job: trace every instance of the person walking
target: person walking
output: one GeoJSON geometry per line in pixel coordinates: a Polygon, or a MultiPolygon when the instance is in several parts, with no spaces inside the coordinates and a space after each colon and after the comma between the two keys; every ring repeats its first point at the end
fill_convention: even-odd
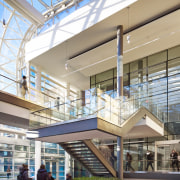
{"type": "Polygon", "coordinates": [[[177,168],[177,171],[179,171],[179,166],[178,157],[178,153],[174,150],[173,149],[170,155],[170,158],[172,162],[172,165],[171,163],[173,170],[174,172],[175,170],[175,164],[177,168]]]}
{"type": "Polygon", "coordinates": [[[37,180],[48,180],[48,174],[46,168],[45,170],[45,165],[42,164],[40,167],[40,169],[38,171],[37,176],[37,180]]]}
{"type": "Polygon", "coordinates": [[[152,166],[153,160],[153,154],[148,150],[146,153],[147,165],[146,170],[147,172],[150,165],[152,169],[152,171],[154,171],[153,164],[152,166]]]}
{"type": "Polygon", "coordinates": [[[20,83],[21,94],[22,98],[26,99],[25,98],[25,96],[28,90],[26,78],[26,76],[23,76],[22,81],[20,83]]]}
{"type": "Polygon", "coordinates": [[[133,167],[131,166],[132,158],[131,154],[128,152],[127,151],[126,158],[126,171],[130,170],[131,169],[133,171],[135,171],[133,167]]]}
{"type": "Polygon", "coordinates": [[[57,110],[58,112],[60,108],[60,97],[57,97],[55,101],[55,106],[57,110]]]}
{"type": "Polygon", "coordinates": [[[28,165],[24,164],[22,164],[22,165],[19,169],[19,175],[17,176],[17,180],[28,180],[32,179],[28,177],[28,165]]]}
{"type": "Polygon", "coordinates": [[[8,180],[11,174],[11,171],[10,167],[8,167],[7,172],[7,178],[8,180]]]}

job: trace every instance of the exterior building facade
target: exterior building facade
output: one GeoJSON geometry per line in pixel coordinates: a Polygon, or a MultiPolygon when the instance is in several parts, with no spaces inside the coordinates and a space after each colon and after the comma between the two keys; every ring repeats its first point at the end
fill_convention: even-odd
{"type": "Polygon", "coordinates": [[[64,180],[65,178],[65,153],[63,149],[57,144],[38,142],[38,144],[33,140],[28,140],[26,137],[26,130],[19,128],[5,125],[1,125],[0,148],[0,177],[3,178],[7,178],[7,169],[10,168],[10,179],[16,179],[16,178],[19,173],[19,168],[23,165],[21,164],[26,164],[28,165],[29,173],[29,177],[35,178],[36,177],[37,169],[41,167],[36,167],[37,162],[40,164],[45,164],[48,172],[52,172],[52,176],[57,179],[60,180],[64,180]],[[40,149],[40,156],[37,156],[37,149],[40,149]]]}

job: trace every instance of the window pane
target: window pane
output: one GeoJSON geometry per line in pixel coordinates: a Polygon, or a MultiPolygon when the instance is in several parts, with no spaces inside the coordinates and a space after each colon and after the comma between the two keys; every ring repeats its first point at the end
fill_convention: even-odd
{"type": "Polygon", "coordinates": [[[45,147],[48,148],[57,148],[57,144],[53,143],[45,143],[45,147]]]}
{"type": "Polygon", "coordinates": [[[93,76],[91,76],[91,85],[94,85],[95,83],[95,75],[93,76]]]}
{"type": "Polygon", "coordinates": [[[167,51],[162,51],[164,52],[157,53],[148,57],[148,66],[150,66],[163,62],[167,60],[167,51]]]}
{"type": "Polygon", "coordinates": [[[168,50],[168,59],[173,59],[179,57],[180,57],[180,46],[175,46],[177,47],[174,47],[168,50]]]}
{"type": "Polygon", "coordinates": [[[165,77],[166,75],[166,63],[161,63],[161,64],[153,66],[148,68],[148,80],[158,79],[162,77],[165,77]]]}
{"type": "Polygon", "coordinates": [[[130,64],[130,72],[138,71],[138,61],[136,61],[131,63],[130,64]]]}
{"type": "Polygon", "coordinates": [[[168,61],[168,76],[180,73],[180,58],[175,59],[170,61],[168,61]]]}
{"type": "Polygon", "coordinates": [[[129,73],[129,64],[124,64],[123,67],[123,74],[125,74],[129,73]]]}
{"type": "Polygon", "coordinates": [[[105,92],[112,90],[113,90],[113,78],[112,80],[108,80],[97,84],[96,87],[104,91],[105,92]]]}
{"type": "Polygon", "coordinates": [[[100,82],[110,79],[114,78],[113,77],[113,69],[112,69],[108,71],[106,71],[97,75],[96,76],[96,83],[100,82]]]}

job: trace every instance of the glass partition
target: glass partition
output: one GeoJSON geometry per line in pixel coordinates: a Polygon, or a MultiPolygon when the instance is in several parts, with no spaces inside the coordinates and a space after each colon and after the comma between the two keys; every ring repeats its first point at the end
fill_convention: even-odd
{"type": "Polygon", "coordinates": [[[179,168],[180,155],[179,157],[180,151],[180,140],[170,140],[168,141],[157,141],[156,144],[155,149],[156,147],[156,158],[155,165],[156,171],[165,172],[177,172],[179,171],[178,166],[179,168]]]}

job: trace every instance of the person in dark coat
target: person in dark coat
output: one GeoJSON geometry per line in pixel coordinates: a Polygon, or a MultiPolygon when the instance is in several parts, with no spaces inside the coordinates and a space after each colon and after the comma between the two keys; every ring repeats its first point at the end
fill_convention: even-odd
{"type": "Polygon", "coordinates": [[[48,180],[48,174],[46,168],[45,170],[45,165],[42,164],[40,167],[40,169],[38,171],[37,176],[37,180],[48,180]]]}
{"type": "Polygon", "coordinates": [[[172,161],[172,167],[174,171],[175,169],[175,165],[176,165],[178,172],[179,170],[179,166],[178,157],[178,153],[174,150],[173,149],[170,155],[170,157],[172,161]]]}
{"type": "Polygon", "coordinates": [[[29,180],[28,173],[28,165],[24,164],[24,169],[22,177],[23,177],[23,180],[29,180]]]}
{"type": "Polygon", "coordinates": [[[68,173],[66,175],[66,180],[72,180],[72,176],[68,173]]]}
{"type": "Polygon", "coordinates": [[[147,164],[146,170],[147,172],[150,165],[152,169],[152,171],[154,171],[153,164],[152,166],[153,160],[153,154],[149,151],[148,150],[146,154],[147,164]]]}
{"type": "Polygon", "coordinates": [[[54,180],[53,176],[52,178],[52,173],[50,172],[48,172],[48,180],[54,180]]]}

